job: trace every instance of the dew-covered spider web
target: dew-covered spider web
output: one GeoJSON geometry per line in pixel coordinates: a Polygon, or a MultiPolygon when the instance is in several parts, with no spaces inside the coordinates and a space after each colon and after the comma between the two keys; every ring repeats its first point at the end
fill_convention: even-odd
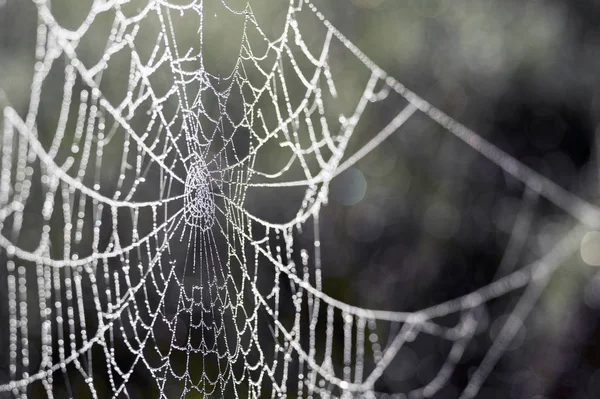
{"type": "Polygon", "coordinates": [[[27,106],[20,110],[2,94],[0,198],[1,315],[0,352],[7,367],[0,376],[0,392],[17,397],[139,397],[134,378],[144,380],[159,397],[383,397],[377,383],[403,350],[424,336],[450,343],[443,362],[428,383],[386,397],[432,397],[446,385],[477,331],[486,302],[512,293],[517,298],[491,345],[463,388],[461,398],[474,398],[533,308],[552,276],[579,248],[584,233],[600,226],[598,209],[545,178],[426,102],[376,65],[308,0],[289,0],[280,19],[258,19],[252,4],[238,6],[226,1],[140,2],[94,0],[82,15],[71,16],[70,7],[46,0],[36,0],[30,6],[37,19],[34,69],[27,106]],[[321,239],[320,213],[328,204],[331,182],[403,129],[416,116],[439,125],[467,151],[481,156],[523,184],[523,218],[518,218],[495,279],[474,292],[410,313],[351,306],[327,294],[322,282],[323,256],[329,244],[321,239]],[[527,207],[542,197],[573,217],[575,229],[562,235],[543,257],[525,264],[517,262],[527,231],[527,207]],[[390,118],[356,137],[365,114],[392,104],[390,118]],[[209,26],[239,32],[235,45],[204,37],[209,26]],[[283,204],[286,211],[273,216],[264,210],[283,204]],[[350,86],[357,88],[358,96],[348,94],[350,86]]]}

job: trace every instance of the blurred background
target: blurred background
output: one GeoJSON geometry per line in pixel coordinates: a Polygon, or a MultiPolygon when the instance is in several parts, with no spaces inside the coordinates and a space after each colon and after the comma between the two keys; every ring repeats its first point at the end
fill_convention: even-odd
{"type": "MultiPolygon", "coordinates": [[[[592,0],[323,0],[314,2],[331,23],[388,74],[438,108],[557,184],[593,203],[600,204],[598,126],[600,114],[600,3],[592,0]]],[[[381,146],[332,181],[327,205],[320,212],[323,291],[332,297],[356,306],[397,311],[414,311],[463,295],[546,255],[576,222],[563,211],[529,190],[423,114],[416,114],[381,146]],[[503,262],[516,221],[523,235],[515,264],[503,262]]],[[[561,267],[504,355],[489,376],[477,398],[600,398],[600,279],[594,267],[600,266],[600,235],[588,233],[579,253],[561,267]]],[[[0,106],[12,105],[21,115],[27,111],[34,65],[37,18],[35,4],[18,0],[0,0],[0,106]]],[[[375,387],[381,393],[407,392],[430,381],[448,356],[449,342],[424,338],[402,349],[375,387]]],[[[478,331],[455,371],[435,398],[457,398],[494,341],[522,290],[489,302],[478,314],[478,331]]],[[[244,19],[232,15],[220,1],[206,1],[206,15],[216,19],[205,23],[203,61],[213,75],[228,76],[237,59],[244,19]]],[[[332,115],[352,108],[361,95],[370,72],[342,45],[334,40],[329,59],[340,98],[338,105],[331,105],[332,115]]],[[[249,190],[247,208],[266,220],[284,221],[297,213],[303,190],[249,190]]],[[[347,149],[350,154],[360,148],[407,104],[405,100],[392,97],[366,110],[347,149]]],[[[259,25],[270,38],[278,37],[287,11],[287,1],[250,1],[259,25]]],[[[38,117],[41,142],[49,144],[55,122],[58,107],[52,93],[62,87],[61,68],[54,84],[50,75],[38,117]]],[[[62,26],[77,28],[90,8],[89,1],[52,1],[52,12],[62,26]]],[[[89,33],[77,53],[84,64],[101,58],[107,34],[89,33]]],[[[304,40],[318,50],[325,36],[314,16],[303,19],[298,17],[304,40]]],[[[119,92],[119,74],[128,74],[127,63],[116,63],[103,80],[108,92],[119,92]]],[[[289,160],[289,154],[273,149],[261,154],[260,164],[275,170],[289,160]]],[[[176,26],[183,36],[180,47],[194,43],[198,23],[183,20],[176,26]]],[[[161,71],[153,84],[167,92],[172,82],[161,71]]],[[[244,1],[227,1],[232,9],[243,9],[244,1]]],[[[110,181],[110,158],[105,158],[106,179],[110,181]]],[[[154,394],[139,383],[139,396],[154,394]]],[[[301,86],[290,79],[290,91],[301,86]]],[[[147,38],[152,46],[157,35],[147,38]]]]}

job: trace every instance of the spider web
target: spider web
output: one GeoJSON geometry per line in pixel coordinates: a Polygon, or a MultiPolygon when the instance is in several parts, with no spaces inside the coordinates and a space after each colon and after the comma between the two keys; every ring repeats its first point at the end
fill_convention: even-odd
{"type": "Polygon", "coordinates": [[[478,328],[482,307],[491,300],[518,290],[518,301],[460,397],[474,397],[528,316],[555,271],[578,249],[584,232],[600,227],[599,210],[535,172],[420,98],[376,65],[348,39],[309,1],[290,1],[281,29],[273,38],[262,29],[250,5],[236,9],[222,1],[217,9],[241,20],[239,54],[229,75],[212,74],[205,55],[204,30],[212,13],[203,0],[180,4],[157,0],[143,4],[96,0],[77,26],[66,26],[56,5],[37,0],[36,62],[27,110],[19,113],[6,99],[3,108],[0,189],[0,244],[5,263],[2,267],[3,315],[8,332],[0,343],[8,361],[7,375],[0,380],[0,391],[22,397],[41,393],[53,398],[59,385],[69,396],[116,397],[137,395],[131,380],[138,372],[154,384],[158,396],[275,397],[381,397],[375,385],[403,348],[425,334],[452,344],[437,375],[426,385],[394,396],[432,397],[447,383],[478,328]],[[413,313],[360,308],[341,302],[323,292],[321,254],[328,246],[320,240],[319,212],[328,202],[330,182],[400,130],[416,113],[426,116],[525,185],[523,206],[494,281],[466,295],[413,313]],[[515,269],[527,233],[528,209],[541,195],[578,220],[577,226],[537,261],[515,269]],[[385,125],[353,151],[348,150],[363,114],[392,100],[405,103],[385,125]],[[277,190],[299,190],[301,199],[279,222],[259,215],[257,203],[277,201],[277,190]],[[334,65],[332,52],[360,65],[360,96],[346,96],[343,71],[334,65]],[[37,123],[43,111],[57,116],[50,127],[37,123]],[[456,314],[456,324],[449,327],[438,320],[456,314]],[[104,44],[101,55],[88,50],[100,41],[104,44]],[[275,161],[273,153],[286,154],[283,164],[275,161]],[[44,100],[44,92],[60,94],[44,100]]]}

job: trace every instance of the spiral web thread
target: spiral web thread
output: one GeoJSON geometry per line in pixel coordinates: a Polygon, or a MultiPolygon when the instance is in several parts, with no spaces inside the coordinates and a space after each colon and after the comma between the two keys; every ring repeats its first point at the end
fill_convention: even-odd
{"type": "Polygon", "coordinates": [[[131,377],[141,369],[156,385],[156,392],[165,397],[192,395],[265,397],[380,397],[375,384],[403,346],[426,334],[453,343],[436,377],[423,387],[391,396],[431,397],[446,384],[477,329],[479,309],[488,301],[520,289],[518,302],[460,397],[474,397],[532,309],[555,270],[575,252],[585,231],[599,226],[599,210],[549,181],[424,101],[378,67],[326,19],[310,1],[291,1],[280,38],[268,40],[249,6],[239,12],[222,3],[223,11],[241,14],[245,24],[242,45],[233,73],[227,77],[211,75],[204,67],[202,50],[179,48],[174,17],[193,14],[199,25],[185,28],[199,33],[200,49],[205,12],[202,0],[181,5],[155,0],[136,8],[117,1],[96,1],[78,29],[66,30],[55,18],[49,1],[37,1],[38,23],[35,68],[28,111],[22,116],[8,103],[3,106],[0,194],[0,244],[5,261],[1,282],[5,297],[7,375],[0,378],[0,390],[22,398],[40,391],[54,398],[56,385],[65,386],[69,397],[85,391],[93,397],[136,396],[131,377]],[[462,297],[417,312],[393,312],[354,307],[330,297],[322,291],[319,211],[326,204],[330,180],[356,163],[420,112],[526,185],[523,211],[517,221],[496,280],[462,297]],[[541,259],[515,270],[516,258],[526,236],[527,207],[541,195],[577,219],[579,225],[541,259]],[[295,217],[281,224],[260,219],[244,207],[248,190],[274,190],[300,186],[305,192],[295,217]],[[328,61],[332,47],[357,61],[370,76],[349,117],[328,110],[327,101],[345,95],[328,61]],[[395,95],[407,102],[390,122],[351,155],[346,150],[364,111],[395,95]],[[62,82],[61,97],[53,99],[61,110],[50,133],[43,136],[37,121],[48,76],[62,82]],[[81,60],[82,43],[96,20],[109,17],[112,21],[103,55],[94,63],[81,60]],[[255,166],[272,141],[291,152],[286,165],[277,172],[264,172],[255,166]],[[116,68],[127,78],[126,92],[117,100],[103,85],[103,75],[116,68]],[[305,40],[298,18],[312,18],[324,29],[316,52],[305,40]],[[143,56],[136,46],[146,23],[157,27],[149,53],[143,56]],[[458,313],[456,326],[446,327],[435,320],[458,313]],[[23,237],[29,215],[34,213],[41,222],[23,237]],[[110,64],[120,54],[127,54],[128,69],[110,64]],[[155,83],[154,75],[171,76],[171,83],[155,83]],[[110,179],[102,174],[113,165],[119,170],[110,179]],[[292,73],[298,82],[292,93],[287,85],[292,73]],[[219,105],[216,113],[207,108],[207,97],[219,105]],[[310,238],[311,244],[301,245],[303,234],[310,238]],[[293,177],[292,170],[302,170],[302,178],[293,177]],[[228,105],[235,102],[243,105],[236,110],[228,105]]]}

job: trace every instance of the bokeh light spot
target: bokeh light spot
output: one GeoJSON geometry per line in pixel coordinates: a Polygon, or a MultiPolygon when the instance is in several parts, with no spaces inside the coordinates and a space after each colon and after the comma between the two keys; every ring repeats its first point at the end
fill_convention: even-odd
{"type": "Polygon", "coordinates": [[[589,265],[596,266],[600,266],[600,232],[598,231],[587,232],[581,242],[580,249],[580,253],[583,260],[585,262],[589,265]]]}
{"type": "Polygon", "coordinates": [[[331,181],[331,190],[332,198],[337,202],[343,205],[349,206],[354,205],[361,201],[365,195],[367,187],[367,182],[363,174],[359,169],[352,167],[342,173],[331,181]]]}

